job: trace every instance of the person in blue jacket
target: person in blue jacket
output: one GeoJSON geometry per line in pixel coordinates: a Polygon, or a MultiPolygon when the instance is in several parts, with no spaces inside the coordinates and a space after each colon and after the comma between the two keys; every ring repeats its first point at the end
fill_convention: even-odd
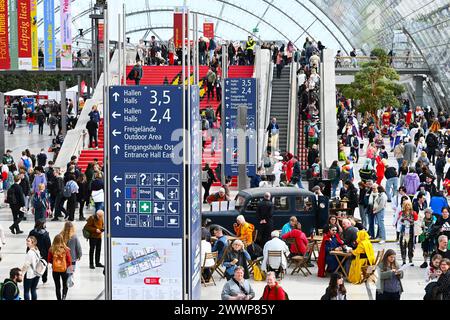
{"type": "Polygon", "coordinates": [[[447,200],[444,196],[442,191],[440,191],[434,196],[432,196],[430,203],[430,207],[433,211],[433,214],[440,216],[442,215],[441,213],[443,208],[448,207],[449,207],[448,201],[447,200]]]}

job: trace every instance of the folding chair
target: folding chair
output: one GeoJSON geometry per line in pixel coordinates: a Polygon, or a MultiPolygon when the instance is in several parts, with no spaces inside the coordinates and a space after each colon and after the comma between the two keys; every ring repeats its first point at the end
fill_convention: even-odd
{"type": "MultiPolygon", "coordinates": [[[[216,259],[216,261],[213,272],[215,272],[220,275],[220,280],[226,278],[225,271],[221,268],[223,264],[224,259],[227,254],[229,245],[224,250],[221,258],[220,259],[216,259]]],[[[213,276],[213,273],[210,275],[213,276]]]]}
{"type": "Polygon", "coordinates": [[[202,283],[206,286],[211,283],[211,279],[214,285],[216,285],[213,275],[217,265],[218,252],[212,252],[210,253],[205,253],[205,257],[201,269],[201,279],[202,283]],[[209,269],[210,270],[210,274],[209,281],[208,281],[204,278],[203,273],[205,269],[209,269]],[[211,259],[215,262],[213,266],[206,266],[206,262],[211,259]]]}
{"type": "MultiPolygon", "coordinates": [[[[285,241],[290,250],[292,243],[295,246],[296,250],[296,252],[299,252],[295,238],[289,238],[285,239],[285,241]]],[[[288,268],[294,263],[292,259],[292,257],[285,255],[288,263],[287,269],[288,268]]]]}
{"type": "Polygon", "coordinates": [[[366,282],[366,284],[369,280],[370,279],[375,282],[375,276],[378,265],[379,265],[383,258],[385,249],[378,251],[374,265],[372,265],[366,266],[362,268],[363,276],[362,284],[364,282],[366,282]]]}
{"type": "Polygon", "coordinates": [[[309,272],[309,275],[313,275],[312,274],[308,268],[308,266],[311,260],[312,250],[313,252],[313,243],[309,243],[307,249],[307,250],[304,256],[295,256],[291,258],[295,265],[293,271],[292,269],[291,276],[295,273],[299,273],[301,271],[304,276],[307,277],[309,272]],[[306,271],[307,273],[304,272],[306,271]]]}
{"type": "Polygon", "coordinates": [[[273,259],[276,258],[280,260],[279,268],[281,268],[280,277],[282,279],[283,279],[286,271],[283,267],[282,269],[282,258],[283,254],[281,250],[276,251],[272,250],[269,250],[268,253],[267,266],[267,270],[272,270],[274,269],[270,267],[270,259],[273,258],[273,259]]]}

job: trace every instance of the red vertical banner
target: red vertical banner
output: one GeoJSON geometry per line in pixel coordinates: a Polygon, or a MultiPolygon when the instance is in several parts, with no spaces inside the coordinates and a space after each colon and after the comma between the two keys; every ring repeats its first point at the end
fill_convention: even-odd
{"type": "MultiPolygon", "coordinates": [[[[183,13],[175,12],[174,15],[174,42],[175,48],[179,48],[182,47],[183,43],[183,38],[182,33],[183,33],[182,29],[183,21],[183,13]]],[[[188,34],[188,16],[189,15],[185,14],[185,34],[184,38],[186,39],[188,34]]]]}
{"type": "Polygon", "coordinates": [[[18,47],[19,69],[26,70],[32,70],[32,52],[31,29],[31,4],[30,0],[17,0],[18,31],[18,47]]]}
{"type": "Polygon", "coordinates": [[[104,41],[104,24],[103,22],[99,22],[98,25],[98,41],[101,43],[105,42],[104,41]]]}
{"type": "Polygon", "coordinates": [[[209,39],[214,38],[214,23],[204,23],[203,26],[203,33],[204,37],[205,37],[209,39]]]}
{"type": "Polygon", "coordinates": [[[9,51],[8,28],[8,0],[0,0],[0,70],[9,70],[11,67],[10,55],[9,51]]]}

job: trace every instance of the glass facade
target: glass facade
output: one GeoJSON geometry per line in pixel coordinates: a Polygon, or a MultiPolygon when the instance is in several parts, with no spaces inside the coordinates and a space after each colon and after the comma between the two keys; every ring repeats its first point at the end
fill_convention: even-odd
{"type": "MultiPolygon", "coordinates": [[[[361,54],[368,54],[373,47],[380,46],[393,51],[398,56],[404,55],[409,49],[414,56],[422,56],[432,73],[432,79],[436,86],[435,91],[448,100],[450,84],[450,59],[449,55],[450,43],[450,4],[448,0],[244,0],[160,0],[136,0],[126,1],[127,11],[127,30],[132,43],[136,43],[140,40],[154,35],[163,40],[172,38],[172,14],[174,6],[182,6],[185,1],[191,11],[199,14],[199,28],[201,32],[203,22],[214,22],[217,38],[227,40],[245,40],[250,33],[262,40],[292,41],[297,47],[302,47],[306,37],[322,42],[326,47],[350,53],[352,47],[357,48],[361,54]]],[[[72,3],[74,36],[79,46],[89,45],[91,24],[89,16],[92,0],[74,0],[72,3]],[[81,38],[76,30],[82,28],[85,35],[81,38]]],[[[122,1],[108,1],[112,12],[121,10],[122,1]]],[[[38,17],[42,18],[43,10],[43,1],[39,0],[38,17]]],[[[40,34],[44,34],[41,25],[40,34]]]]}

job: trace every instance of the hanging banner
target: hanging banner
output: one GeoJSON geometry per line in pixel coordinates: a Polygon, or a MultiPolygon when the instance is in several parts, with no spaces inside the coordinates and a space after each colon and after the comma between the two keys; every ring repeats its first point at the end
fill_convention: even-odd
{"type": "Polygon", "coordinates": [[[61,70],[72,70],[72,47],[71,16],[71,0],[61,0],[60,4],[61,20],[61,25],[60,29],[61,37],[61,70]]]}
{"type": "Polygon", "coordinates": [[[31,25],[31,33],[32,53],[32,69],[34,70],[38,70],[39,66],[38,53],[38,34],[37,13],[37,0],[31,0],[30,3],[31,4],[30,8],[31,17],[30,15],[31,25]]]}
{"type": "Polygon", "coordinates": [[[205,37],[209,39],[214,38],[214,23],[204,23],[203,26],[203,33],[204,37],[205,37]]]}
{"type": "Polygon", "coordinates": [[[30,0],[17,0],[18,26],[18,48],[19,70],[32,70],[32,54],[31,31],[31,4],[30,0]]]}
{"type": "Polygon", "coordinates": [[[55,33],[54,0],[44,0],[44,70],[56,70],[56,54],[55,33]]]}
{"type": "Polygon", "coordinates": [[[17,0],[9,0],[9,16],[10,20],[9,24],[10,30],[10,39],[14,40],[9,42],[10,46],[9,45],[10,51],[10,58],[11,70],[18,70],[18,40],[17,42],[18,37],[17,6],[17,0]]]}
{"type": "MultiPolygon", "coordinates": [[[[183,44],[182,40],[183,26],[182,28],[183,22],[183,13],[179,12],[174,12],[174,43],[176,48],[181,48],[183,44]]],[[[188,26],[188,16],[185,12],[185,37],[183,38],[187,38],[188,26]]]]}
{"type": "Polygon", "coordinates": [[[10,65],[9,45],[8,32],[8,0],[0,0],[0,70],[9,70],[11,66],[10,65]]]}

